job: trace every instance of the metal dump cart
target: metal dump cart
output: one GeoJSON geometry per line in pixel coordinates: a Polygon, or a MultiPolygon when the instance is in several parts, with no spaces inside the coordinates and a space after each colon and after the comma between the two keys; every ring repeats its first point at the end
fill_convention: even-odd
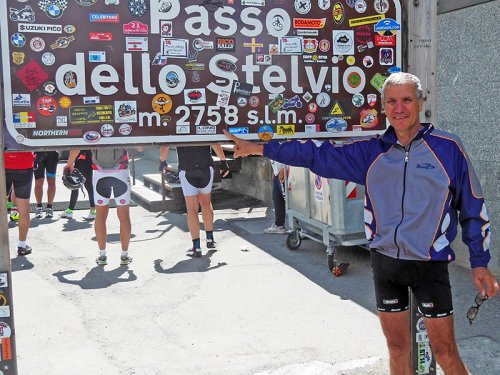
{"type": "Polygon", "coordinates": [[[336,266],[335,255],[336,246],[351,246],[355,245],[366,246],[367,242],[364,226],[364,186],[341,180],[323,178],[314,174],[307,169],[299,167],[287,167],[286,194],[286,209],[289,227],[293,229],[287,238],[287,246],[291,251],[299,248],[304,237],[325,244],[328,266],[331,271],[336,266]]]}

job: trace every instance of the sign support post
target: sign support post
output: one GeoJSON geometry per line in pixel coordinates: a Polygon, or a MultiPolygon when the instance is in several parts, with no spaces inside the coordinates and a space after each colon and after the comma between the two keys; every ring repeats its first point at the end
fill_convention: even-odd
{"type": "MultiPolygon", "coordinates": [[[[0,171],[0,214],[4,219],[0,221],[0,320],[0,337],[1,356],[2,364],[2,370],[4,374],[8,374],[17,375],[17,361],[15,339],[15,332],[13,308],[12,277],[12,271],[10,253],[7,214],[7,200],[6,181],[4,163],[3,130],[3,126],[0,126],[0,141],[2,145],[2,149],[0,153],[0,164],[2,167],[0,171]]],[[[4,118],[3,108],[0,104],[0,119],[4,118]]]]}
{"type": "MultiPolygon", "coordinates": [[[[414,0],[403,2],[403,12],[405,19],[407,37],[404,41],[403,49],[407,52],[405,56],[404,66],[406,71],[419,77],[422,84],[423,94],[425,98],[424,109],[420,115],[420,121],[436,123],[437,117],[436,105],[437,91],[436,77],[437,55],[437,0],[425,1],[414,0]]],[[[423,316],[418,310],[416,300],[410,288],[409,290],[410,310],[410,327],[412,346],[412,367],[416,375],[425,374],[436,375],[436,362],[430,346],[423,316]]]]}

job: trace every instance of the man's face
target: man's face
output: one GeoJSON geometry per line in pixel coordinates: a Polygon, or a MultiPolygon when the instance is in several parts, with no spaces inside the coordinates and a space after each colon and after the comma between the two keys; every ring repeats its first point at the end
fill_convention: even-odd
{"type": "Polygon", "coordinates": [[[419,114],[422,109],[423,103],[423,99],[418,100],[416,94],[413,84],[400,84],[386,87],[384,94],[384,107],[385,113],[390,123],[395,129],[397,133],[417,132],[420,127],[419,114]]]}

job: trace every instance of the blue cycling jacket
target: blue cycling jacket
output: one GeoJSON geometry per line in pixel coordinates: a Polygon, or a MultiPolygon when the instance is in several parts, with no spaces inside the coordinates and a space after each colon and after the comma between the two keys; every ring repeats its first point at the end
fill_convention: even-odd
{"type": "Polygon", "coordinates": [[[275,140],[264,145],[264,156],[288,165],[310,168],[312,172],[322,177],[349,180],[366,186],[365,193],[365,229],[371,247],[388,256],[399,259],[417,260],[452,261],[456,257],[450,245],[457,233],[457,224],[459,220],[462,227],[462,239],[469,249],[471,267],[486,267],[489,261],[490,224],[479,182],[462,144],[457,136],[436,129],[430,124],[424,124],[411,143],[405,147],[399,144],[394,130],[391,126],[383,135],[336,144],[328,141],[320,142],[312,140],[302,141],[293,140],[281,143],[275,140]]]}

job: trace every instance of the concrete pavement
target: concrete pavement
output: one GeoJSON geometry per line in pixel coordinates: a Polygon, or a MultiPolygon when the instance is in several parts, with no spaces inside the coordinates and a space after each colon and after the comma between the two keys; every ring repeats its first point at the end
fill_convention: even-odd
{"type": "MultiPolygon", "coordinates": [[[[263,230],[272,223],[272,211],[264,205],[221,210],[216,206],[215,237],[219,245],[216,251],[203,248],[203,258],[192,259],[185,256],[185,250],[191,245],[185,217],[182,213],[151,213],[140,207],[131,207],[133,235],[130,250],[134,261],[128,266],[119,266],[119,228],[115,209],[110,210],[108,221],[108,266],[100,267],[95,264],[97,248],[92,225],[79,218],[87,211],[75,211],[75,219],[33,219],[28,241],[35,251],[27,257],[17,257],[14,250],[17,240],[17,228],[11,225],[9,231],[12,256],[14,304],[19,374],[107,374],[187,375],[196,374],[314,375],[333,374],[388,374],[387,351],[376,313],[368,252],[358,248],[340,248],[337,257],[351,263],[348,273],[340,278],[333,277],[328,270],[323,245],[307,240],[294,252],[285,247],[286,236],[262,234],[263,230]]],[[[476,294],[468,270],[451,265],[457,336],[461,352],[472,374],[491,375],[500,373],[500,298],[484,303],[474,324],[469,326],[465,314],[476,294]]],[[[69,201],[69,191],[59,183],[56,201],[69,201]]]]}

